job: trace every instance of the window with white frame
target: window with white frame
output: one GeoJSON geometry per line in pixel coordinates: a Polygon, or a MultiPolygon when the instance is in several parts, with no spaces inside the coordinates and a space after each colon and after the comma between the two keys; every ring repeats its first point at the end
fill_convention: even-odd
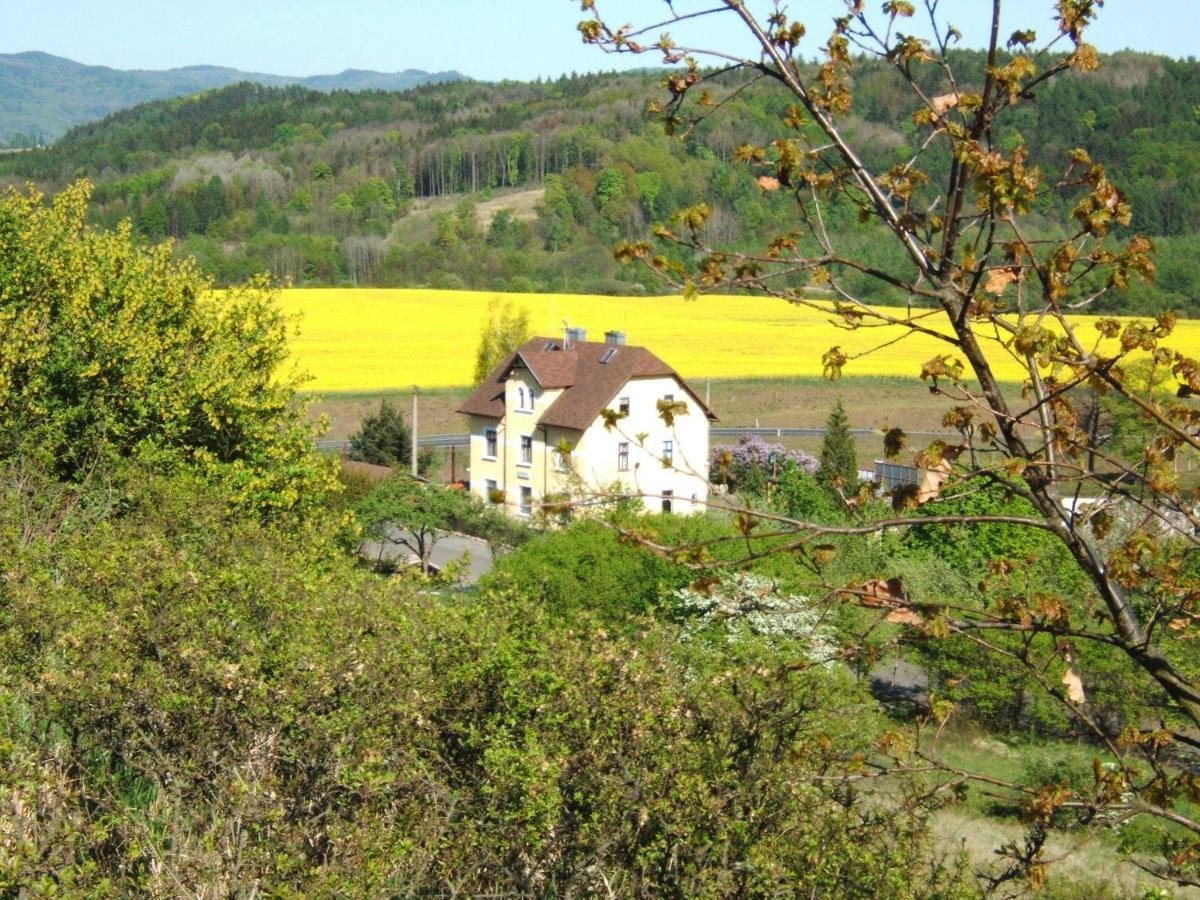
{"type": "Polygon", "coordinates": [[[674,403],[674,395],[671,393],[666,393],[663,398],[664,402],[669,403],[674,403]]]}
{"type": "Polygon", "coordinates": [[[673,440],[664,440],[662,444],[662,462],[665,467],[673,464],[673,440]]]}
{"type": "Polygon", "coordinates": [[[519,460],[521,464],[526,465],[532,464],[533,458],[533,440],[532,436],[526,435],[522,435],[520,439],[520,455],[519,460]]]}
{"type": "Polygon", "coordinates": [[[566,472],[569,468],[569,454],[563,452],[562,448],[556,448],[553,452],[554,467],[557,472],[566,472]]]}
{"type": "Polygon", "coordinates": [[[673,490],[663,490],[661,496],[661,511],[664,513],[668,513],[672,512],[673,498],[673,490]]]}
{"type": "Polygon", "coordinates": [[[484,455],[489,458],[496,458],[498,451],[498,434],[496,429],[486,429],[484,433],[485,441],[485,450],[484,455]]]}
{"type": "Polygon", "coordinates": [[[522,486],[520,490],[519,514],[523,516],[530,516],[532,513],[532,487],[522,486]]]}
{"type": "Polygon", "coordinates": [[[618,444],[617,461],[617,467],[618,471],[627,471],[629,468],[629,442],[621,442],[618,444]]]}
{"type": "Polygon", "coordinates": [[[499,493],[498,482],[494,479],[487,479],[485,482],[485,494],[489,503],[494,504],[498,502],[499,493]]]}
{"type": "Polygon", "coordinates": [[[536,394],[534,388],[531,386],[527,388],[523,385],[518,387],[516,410],[520,412],[532,412],[534,408],[536,394]]]}
{"type": "Polygon", "coordinates": [[[623,415],[628,415],[630,411],[630,398],[626,396],[618,398],[618,412],[623,415]]]}

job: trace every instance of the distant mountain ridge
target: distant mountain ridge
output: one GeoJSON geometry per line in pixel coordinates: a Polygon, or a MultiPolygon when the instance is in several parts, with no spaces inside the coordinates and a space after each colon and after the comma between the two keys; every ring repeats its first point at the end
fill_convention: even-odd
{"type": "Polygon", "coordinates": [[[120,70],[102,66],[87,65],[43,52],[35,51],[0,55],[0,147],[12,141],[27,142],[30,138],[52,141],[72,127],[144,102],[191,94],[247,80],[272,87],[296,84],[318,91],[347,90],[405,90],[425,83],[462,80],[465,76],[453,70],[433,73],[412,69],[391,73],[349,69],[337,74],[294,77],[244,71],[225,67],[200,65],[164,70],[120,70]]]}

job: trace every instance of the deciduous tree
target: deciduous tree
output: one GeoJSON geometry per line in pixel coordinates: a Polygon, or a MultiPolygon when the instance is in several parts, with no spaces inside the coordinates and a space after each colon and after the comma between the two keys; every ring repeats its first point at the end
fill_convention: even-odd
{"type": "MultiPolygon", "coordinates": [[[[1052,536],[1088,583],[1081,595],[1023,591],[1017,559],[993,559],[992,590],[1008,585],[1004,603],[986,607],[971,598],[913,597],[900,570],[865,584],[828,584],[822,575],[838,539],[911,524],[908,507],[934,495],[926,490],[896,492],[899,515],[836,527],[774,520],[772,549],[801,555],[832,602],[857,602],[929,639],[955,633],[1016,661],[1120,762],[1112,771],[1099,765],[1089,788],[1009,783],[1033,823],[1026,844],[1006,851],[1012,866],[994,879],[1041,878],[1046,826],[1056,811],[1075,810],[1083,820],[1158,815],[1183,831],[1158,870],[1182,881],[1200,881],[1200,823],[1184,804],[1194,794],[1200,691],[1194,646],[1200,637],[1199,492],[1175,477],[1174,460],[1200,451],[1200,363],[1171,346],[1174,315],[1128,322],[1102,318],[1086,330],[1066,316],[1155,273],[1151,241],[1131,231],[1132,210],[1115,179],[1081,147],[1044,168],[1033,165],[1017,131],[1001,143],[997,130],[1035,102],[1047,83],[1068,73],[1079,78],[1097,67],[1097,52],[1085,39],[1101,0],[1057,0],[1050,34],[1001,27],[1002,0],[986,6],[987,49],[982,57],[954,52],[961,37],[936,0],[867,4],[849,0],[824,41],[810,46],[806,25],[777,2],[666,3],[661,22],[607,23],[594,0],[584,0],[583,39],[612,53],[655,54],[668,66],[665,101],[654,103],[669,133],[685,136],[753,84],[777,90],[779,116],[772,134],[752,137],[735,151],[765,193],[792,200],[795,227],[752,251],[715,242],[706,203],[683,210],[649,242],[626,243],[617,256],[642,262],[684,292],[756,290],[822,310],[847,330],[887,326],[881,347],[921,333],[945,349],[913,370],[948,404],[943,423],[962,437],[914,448],[899,428],[886,435],[887,450],[947,476],[944,493],[981,477],[1028,504],[1028,514],[927,516],[924,523],[975,527],[999,523],[1052,536]],[[853,74],[863,54],[889,64],[907,87],[914,114],[902,125],[912,136],[887,165],[870,167],[849,120],[855,101],[853,74]],[[1124,659],[1129,688],[1144,699],[1141,719],[1119,737],[1107,730],[1088,703],[1089,674],[1079,644],[1116,648],[1124,659]],[[1088,386],[1132,404],[1152,427],[1154,439],[1130,460],[1102,453],[1080,417],[1079,397],[1088,386]],[[831,226],[852,216],[878,227],[900,253],[896,264],[874,264],[846,248],[846,229],[831,226]],[[1173,397],[1149,394],[1125,376],[1138,357],[1170,376],[1173,397]],[[715,48],[687,38],[699,21],[719,17],[744,40],[715,48]],[[899,289],[909,299],[906,308],[874,307],[853,288],[864,283],[899,289]],[[1001,384],[993,363],[1007,354],[1026,372],[1019,391],[1001,384]],[[1070,215],[1049,225],[1035,214],[1065,202],[1070,215]],[[1021,636],[1016,646],[995,643],[996,634],[1021,636]],[[1088,458],[1101,457],[1106,473],[1097,475],[1088,458]]],[[[835,345],[822,357],[826,373],[836,379],[855,359],[835,345]]],[[[938,766],[936,747],[917,735],[916,755],[938,766]]]]}
{"type": "Polygon", "coordinates": [[[141,247],[127,222],[113,232],[94,231],[84,225],[90,186],[79,181],[48,202],[40,194],[6,190],[0,201],[0,456],[38,449],[64,479],[83,477],[105,459],[142,456],[165,468],[188,467],[227,487],[231,495],[261,510],[290,510],[317,502],[334,481],[332,464],[313,452],[314,423],[308,421],[296,391],[306,380],[288,364],[291,323],[276,307],[265,280],[217,294],[192,260],[175,261],[170,244],[141,247]]]}
{"type": "Polygon", "coordinates": [[[380,483],[358,506],[357,513],[367,537],[379,545],[379,561],[383,562],[384,551],[390,546],[409,552],[415,557],[423,571],[428,571],[433,547],[440,538],[451,531],[453,521],[459,517],[468,498],[461,492],[443,489],[420,482],[400,473],[380,483]]]}
{"type": "Polygon", "coordinates": [[[495,298],[490,303],[482,326],[480,340],[477,348],[473,378],[476,384],[482,383],[507,355],[530,338],[529,312],[524,307],[518,308],[512,301],[495,298]]]}
{"type": "Polygon", "coordinates": [[[495,549],[516,547],[528,538],[528,529],[486,506],[475,496],[458,489],[442,487],[417,480],[398,473],[382,482],[358,504],[356,512],[367,537],[380,545],[380,561],[387,546],[405,549],[419,560],[423,569],[428,570],[431,552],[438,539],[454,531],[487,540],[495,549]]]}

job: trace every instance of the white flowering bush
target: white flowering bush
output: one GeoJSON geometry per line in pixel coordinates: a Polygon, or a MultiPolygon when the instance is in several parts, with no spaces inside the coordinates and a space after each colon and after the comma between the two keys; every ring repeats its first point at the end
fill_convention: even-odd
{"type": "Polygon", "coordinates": [[[785,638],[800,644],[806,657],[815,662],[827,661],[837,655],[831,628],[823,621],[822,612],[805,596],[781,594],[775,581],[762,576],[741,572],[722,573],[719,581],[707,593],[691,587],[678,590],[674,594],[680,613],[684,616],[683,639],[691,639],[703,633],[723,632],[728,640],[736,640],[747,633],[776,638],[785,638]]]}

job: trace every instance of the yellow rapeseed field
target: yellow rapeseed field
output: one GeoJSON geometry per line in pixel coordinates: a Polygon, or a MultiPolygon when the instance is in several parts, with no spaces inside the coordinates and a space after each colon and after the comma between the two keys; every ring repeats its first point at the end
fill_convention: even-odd
{"type": "MultiPolygon", "coordinates": [[[[679,297],[616,297],[558,294],[512,294],[502,295],[528,310],[536,335],[561,335],[564,321],[588,329],[590,339],[603,340],[604,330],[625,330],[631,344],[646,346],[688,378],[735,378],[822,375],[821,355],[835,344],[851,355],[894,339],[900,332],[874,328],[846,331],[835,326],[822,313],[767,297],[705,296],[688,302],[679,297]]],[[[318,392],[374,392],[420,385],[427,388],[469,384],[481,324],[495,293],[414,289],[293,289],[280,292],[283,309],[300,315],[300,334],[293,344],[296,363],[314,377],[308,388],[318,392]]],[[[847,365],[844,376],[917,376],[922,363],[948,348],[932,337],[912,336],[847,365]]],[[[1200,321],[1181,321],[1171,345],[1200,356],[1200,321]]],[[[1001,378],[1019,381],[1021,373],[1015,364],[1003,359],[998,367],[1001,378]]],[[[1087,317],[1080,316],[1081,333],[1092,339],[1097,334],[1087,317]]]]}

